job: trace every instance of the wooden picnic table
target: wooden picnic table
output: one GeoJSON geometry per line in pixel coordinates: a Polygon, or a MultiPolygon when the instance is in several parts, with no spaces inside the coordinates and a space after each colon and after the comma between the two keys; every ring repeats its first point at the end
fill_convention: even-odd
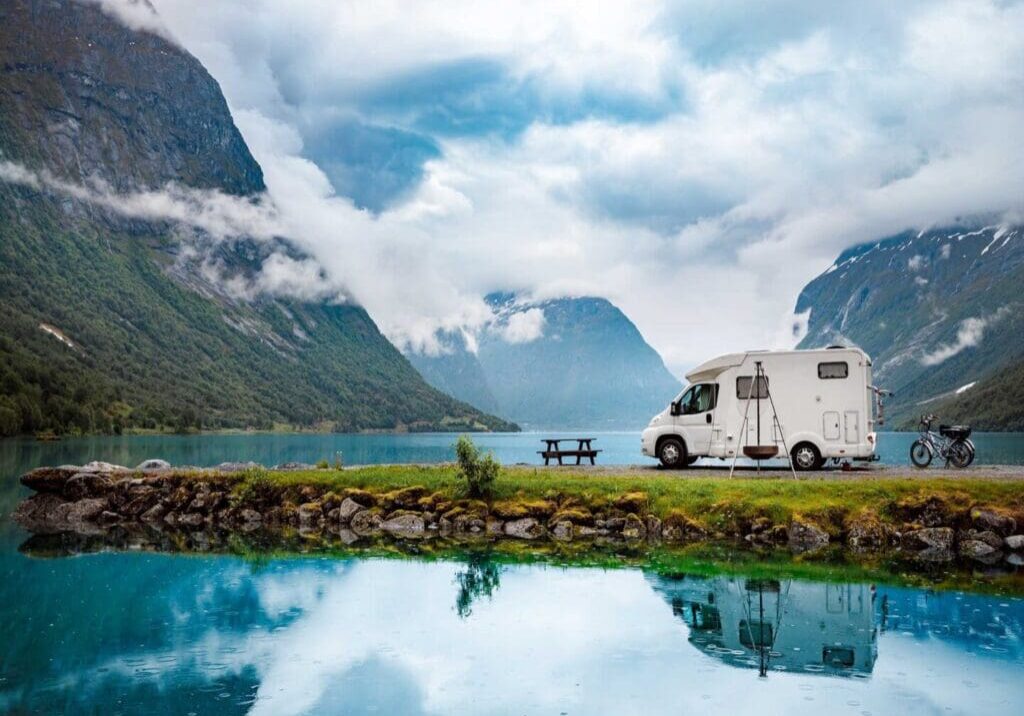
{"type": "Polygon", "coordinates": [[[544,459],[546,466],[550,464],[550,460],[557,459],[559,465],[563,465],[563,457],[576,457],[576,466],[581,464],[582,459],[589,458],[591,466],[595,464],[595,457],[601,450],[592,449],[592,442],[596,439],[589,437],[578,437],[574,438],[545,438],[540,441],[546,444],[545,450],[538,452],[544,459]],[[576,449],[561,449],[559,443],[577,441],[576,449]]]}

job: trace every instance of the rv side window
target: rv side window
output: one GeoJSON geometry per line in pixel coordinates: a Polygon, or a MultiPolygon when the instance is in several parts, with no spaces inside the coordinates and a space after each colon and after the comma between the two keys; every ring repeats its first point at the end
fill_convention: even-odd
{"type": "Polygon", "coordinates": [[[824,362],[818,364],[818,377],[821,379],[844,379],[848,377],[849,373],[849,368],[847,362],[824,362]]]}
{"type": "Polygon", "coordinates": [[[712,410],[716,407],[717,399],[717,384],[696,384],[689,389],[684,395],[680,401],[680,414],[686,415],[703,413],[712,410]]]}
{"type": "Polygon", "coordinates": [[[736,380],[736,392],[737,398],[746,400],[748,396],[752,399],[762,398],[763,399],[768,397],[768,385],[766,376],[759,378],[756,387],[752,389],[753,376],[739,376],[736,380]]]}

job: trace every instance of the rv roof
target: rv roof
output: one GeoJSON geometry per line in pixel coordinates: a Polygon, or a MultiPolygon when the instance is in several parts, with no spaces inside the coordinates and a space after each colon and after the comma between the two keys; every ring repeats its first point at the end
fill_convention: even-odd
{"type": "MultiPolygon", "coordinates": [[[[748,356],[759,354],[799,354],[836,352],[836,348],[824,349],[797,350],[783,351],[772,351],[762,350],[728,354],[716,357],[696,367],[685,376],[687,381],[691,383],[712,379],[725,370],[729,368],[741,365],[748,356]]],[[[851,347],[844,349],[864,354],[860,349],[851,347]]]]}

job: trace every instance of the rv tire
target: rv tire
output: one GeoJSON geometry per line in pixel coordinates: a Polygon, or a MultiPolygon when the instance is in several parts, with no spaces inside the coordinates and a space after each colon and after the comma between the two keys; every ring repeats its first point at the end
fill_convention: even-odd
{"type": "Polygon", "coordinates": [[[801,471],[820,470],[824,462],[817,447],[807,441],[796,445],[791,452],[792,464],[795,470],[801,471]]]}
{"type": "Polygon", "coordinates": [[[658,458],[663,466],[670,469],[679,469],[683,467],[687,464],[687,455],[685,445],[681,439],[674,437],[668,437],[662,439],[659,443],[657,449],[658,458]]]}

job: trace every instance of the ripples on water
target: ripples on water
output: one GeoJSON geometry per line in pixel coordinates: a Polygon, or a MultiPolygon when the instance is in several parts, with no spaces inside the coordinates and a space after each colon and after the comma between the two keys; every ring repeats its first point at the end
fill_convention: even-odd
{"type": "MultiPolygon", "coordinates": [[[[1024,603],[1020,599],[862,583],[829,583],[733,574],[676,574],[634,568],[609,570],[497,563],[484,552],[451,562],[404,559],[336,559],[310,555],[247,560],[233,556],[106,553],[42,560],[17,551],[25,536],[5,519],[22,493],[14,479],[37,462],[81,462],[86,456],[131,463],[152,456],[204,464],[239,458],[226,440],[212,444],[182,442],[183,453],[206,458],[179,460],[165,446],[112,440],[0,449],[0,713],[503,714],[705,713],[870,714],[1018,714],[1024,695],[1024,603]]],[[[253,458],[265,462],[318,458],[265,449],[253,458]]]]}

